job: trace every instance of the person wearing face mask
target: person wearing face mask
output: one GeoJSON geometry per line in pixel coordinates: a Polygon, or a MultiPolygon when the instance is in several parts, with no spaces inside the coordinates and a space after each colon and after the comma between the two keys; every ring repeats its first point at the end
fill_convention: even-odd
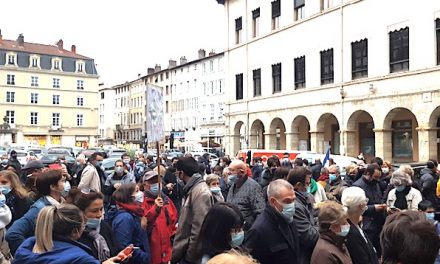
{"type": "Polygon", "coordinates": [[[107,208],[112,205],[115,203],[111,201],[111,197],[115,190],[116,190],[123,184],[131,183],[135,183],[136,182],[135,177],[124,168],[124,164],[122,160],[118,160],[115,162],[114,171],[107,178],[103,188],[103,192],[105,196],[104,202],[105,204],[105,208],[107,208]]]}
{"type": "Polygon", "coordinates": [[[142,181],[143,197],[143,205],[147,220],[147,228],[149,236],[151,256],[151,264],[156,264],[167,263],[171,260],[172,250],[171,237],[175,234],[177,221],[178,217],[178,213],[171,199],[162,192],[161,191],[159,196],[158,172],[154,171],[148,171],[143,177],[142,181]]]}
{"type": "Polygon", "coordinates": [[[300,252],[299,243],[300,241],[298,231],[294,220],[295,210],[295,192],[293,187],[288,181],[281,179],[270,182],[267,192],[268,202],[264,210],[258,217],[252,226],[247,232],[243,243],[244,247],[250,250],[250,254],[261,263],[268,264],[291,263],[299,263],[300,252]]]}
{"type": "Polygon", "coordinates": [[[276,169],[281,166],[279,158],[275,156],[274,156],[267,158],[267,167],[262,171],[259,183],[261,186],[263,188],[269,184],[273,179],[276,169]]]}
{"type": "Polygon", "coordinates": [[[6,236],[6,240],[8,241],[12,254],[14,254],[20,244],[26,239],[34,235],[35,229],[35,221],[40,210],[44,207],[50,205],[58,205],[65,201],[61,195],[64,190],[64,185],[65,179],[62,175],[62,171],[59,169],[50,169],[37,176],[35,184],[38,194],[38,199],[23,216],[15,221],[7,231],[6,236]]]}
{"type": "Polygon", "coordinates": [[[9,246],[6,240],[5,239],[6,227],[10,222],[12,218],[12,216],[11,212],[9,208],[6,204],[6,199],[5,195],[1,194],[0,195],[0,263],[9,264],[12,259],[12,256],[10,252],[9,246]]]}
{"type": "Polygon", "coordinates": [[[295,200],[295,213],[293,217],[295,223],[298,230],[300,241],[300,251],[302,252],[299,263],[306,264],[310,263],[310,259],[314,248],[319,238],[319,233],[314,217],[313,198],[310,192],[310,186],[312,173],[304,167],[295,166],[289,173],[288,178],[288,182],[294,187],[296,199],[295,200]]]}
{"type": "Polygon", "coordinates": [[[118,253],[118,246],[111,228],[103,219],[104,211],[103,194],[92,190],[82,190],[75,187],[70,191],[66,201],[67,203],[76,205],[83,213],[86,221],[85,229],[78,241],[89,247],[94,257],[102,263],[118,253]]]}
{"type": "Polygon", "coordinates": [[[101,191],[101,186],[105,184],[101,182],[106,178],[102,179],[104,177],[105,177],[104,173],[100,168],[102,164],[103,157],[101,153],[97,152],[95,152],[90,156],[89,161],[87,165],[82,172],[81,179],[78,185],[78,188],[83,189],[93,189],[99,191],[101,191]]]}
{"type": "Polygon", "coordinates": [[[178,180],[176,174],[176,169],[175,167],[177,162],[179,158],[175,157],[173,157],[171,161],[171,165],[165,170],[165,174],[163,178],[163,191],[173,202],[175,206],[179,213],[181,209],[183,197],[183,185],[178,183],[178,180]]]}
{"type": "Polygon", "coordinates": [[[310,264],[352,264],[352,261],[346,246],[346,237],[351,227],[347,221],[347,214],[343,206],[336,202],[332,201],[327,201],[320,204],[320,209],[318,217],[320,237],[313,252],[310,264]]]}
{"type": "Polygon", "coordinates": [[[228,250],[240,248],[244,238],[244,234],[243,227],[244,219],[239,209],[234,205],[221,202],[216,204],[211,208],[206,216],[201,229],[197,245],[199,254],[201,258],[200,264],[205,264],[213,257],[228,250]],[[219,219],[223,219],[220,222],[219,219]]]}
{"type": "Polygon", "coordinates": [[[10,165],[14,167],[16,171],[17,175],[21,175],[21,165],[19,161],[18,162],[17,153],[15,150],[13,150],[10,152],[10,156],[8,161],[8,165],[10,165]]]}
{"type": "Polygon", "coordinates": [[[354,264],[380,264],[375,249],[371,242],[365,234],[360,226],[362,215],[367,208],[368,199],[367,199],[363,190],[358,187],[349,187],[343,191],[341,200],[342,204],[346,209],[348,216],[348,222],[350,225],[350,230],[347,236],[347,241],[346,245],[353,263],[354,264]]]}
{"type": "Polygon", "coordinates": [[[393,173],[391,177],[390,182],[395,188],[388,193],[387,202],[386,202],[388,210],[387,213],[391,214],[399,210],[411,210],[418,211],[418,205],[422,200],[422,194],[415,188],[411,187],[412,183],[411,177],[407,174],[400,170],[398,170],[393,173]]]}
{"type": "Polygon", "coordinates": [[[349,187],[349,185],[346,181],[342,179],[340,173],[340,169],[338,165],[332,165],[328,167],[329,175],[329,182],[326,186],[325,188],[327,197],[329,200],[340,201],[342,193],[342,192],[345,188],[349,187]]]}
{"type": "Polygon", "coordinates": [[[54,206],[48,206],[42,209],[36,221],[36,229],[35,236],[29,238],[19,247],[12,263],[29,264],[51,263],[68,264],[72,263],[83,264],[110,264],[119,263],[124,254],[123,251],[117,256],[102,262],[94,258],[90,248],[78,241],[84,231],[85,227],[84,218],[83,214],[78,207],[69,204],[54,206]]]}
{"type": "Polygon", "coordinates": [[[366,234],[376,250],[378,257],[380,257],[381,253],[380,239],[379,236],[385,222],[387,206],[384,202],[383,190],[386,189],[381,184],[380,180],[381,174],[380,168],[378,164],[374,163],[368,165],[365,169],[362,177],[353,184],[353,186],[363,189],[368,200],[368,207],[363,216],[363,224],[362,228],[365,234],[366,234]]]}
{"type": "Polygon", "coordinates": [[[224,202],[224,198],[221,191],[220,184],[220,178],[218,175],[214,174],[208,174],[205,180],[211,191],[215,201],[215,203],[222,202],[224,202]]]}

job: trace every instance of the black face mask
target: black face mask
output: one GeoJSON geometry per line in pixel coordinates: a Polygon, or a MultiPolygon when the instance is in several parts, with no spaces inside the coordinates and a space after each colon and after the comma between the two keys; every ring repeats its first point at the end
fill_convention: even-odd
{"type": "Polygon", "coordinates": [[[11,155],[12,160],[13,159],[17,159],[17,155],[11,155]]]}

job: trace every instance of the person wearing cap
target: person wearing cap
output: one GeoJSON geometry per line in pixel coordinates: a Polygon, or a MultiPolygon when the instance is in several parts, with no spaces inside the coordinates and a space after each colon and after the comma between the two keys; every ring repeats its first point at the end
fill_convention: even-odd
{"type": "Polygon", "coordinates": [[[27,180],[28,177],[32,177],[32,174],[41,172],[44,167],[44,165],[41,161],[37,160],[31,160],[26,163],[26,164],[22,169],[22,173],[20,179],[23,184],[25,184],[27,180]]]}
{"type": "Polygon", "coordinates": [[[157,172],[155,170],[146,172],[142,179],[142,188],[144,192],[143,206],[147,217],[147,228],[149,236],[151,257],[151,264],[156,264],[167,263],[171,260],[172,250],[171,238],[175,233],[178,216],[178,212],[171,199],[162,192],[159,187],[159,177],[157,172]]]}
{"type": "Polygon", "coordinates": [[[334,201],[327,201],[321,203],[319,207],[320,210],[318,216],[320,237],[313,251],[310,264],[337,264],[341,263],[346,264],[352,264],[352,261],[346,246],[346,237],[350,230],[350,225],[347,221],[347,214],[343,206],[334,201]]]}

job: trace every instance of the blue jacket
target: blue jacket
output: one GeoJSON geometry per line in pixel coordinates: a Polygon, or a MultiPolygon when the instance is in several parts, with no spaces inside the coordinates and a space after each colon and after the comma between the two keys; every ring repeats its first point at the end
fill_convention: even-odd
{"type": "Polygon", "coordinates": [[[146,231],[141,229],[140,217],[132,214],[122,209],[120,209],[115,213],[114,217],[111,217],[112,227],[115,237],[116,241],[118,241],[119,245],[124,248],[131,244],[132,244],[136,247],[140,247],[140,249],[135,249],[133,252],[132,257],[129,261],[129,263],[134,264],[139,264],[150,263],[150,250],[149,246],[148,235],[146,231]]]}
{"type": "Polygon", "coordinates": [[[25,239],[34,236],[36,220],[38,214],[42,208],[51,204],[46,197],[42,197],[34,203],[23,217],[15,221],[11,227],[7,231],[6,235],[6,239],[9,245],[12,255],[14,255],[16,250],[25,239]]]}
{"type": "Polygon", "coordinates": [[[92,256],[90,249],[78,242],[70,240],[62,241],[53,240],[54,246],[52,250],[41,254],[31,252],[35,243],[35,237],[30,238],[26,239],[23,243],[18,249],[13,260],[12,264],[99,264],[99,261],[92,256]]]}

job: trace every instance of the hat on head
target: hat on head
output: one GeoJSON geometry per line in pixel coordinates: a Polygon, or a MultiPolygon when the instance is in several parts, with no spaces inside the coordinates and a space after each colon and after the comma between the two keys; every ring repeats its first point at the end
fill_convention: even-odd
{"type": "Polygon", "coordinates": [[[43,163],[41,161],[35,160],[31,160],[22,168],[25,169],[40,169],[44,167],[43,163]]]}
{"type": "Polygon", "coordinates": [[[147,181],[153,179],[153,178],[158,176],[158,173],[155,171],[149,171],[145,173],[143,177],[143,181],[147,181]]]}

